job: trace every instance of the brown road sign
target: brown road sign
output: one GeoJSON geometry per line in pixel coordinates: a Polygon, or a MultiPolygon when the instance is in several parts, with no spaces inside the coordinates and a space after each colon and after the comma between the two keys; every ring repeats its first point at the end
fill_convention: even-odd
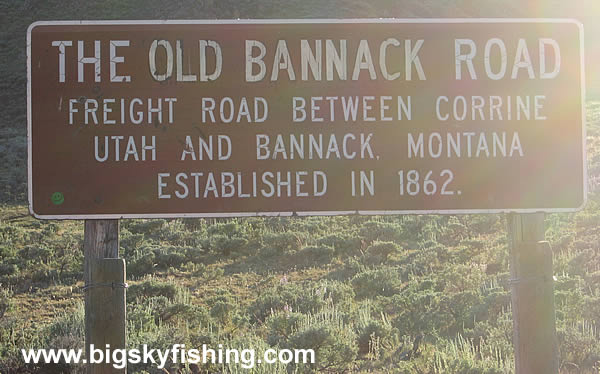
{"type": "Polygon", "coordinates": [[[581,208],[586,198],[582,24],[569,20],[511,19],[423,19],[389,20],[360,19],[354,20],[167,21],[65,21],[33,23],[28,32],[29,199],[31,212],[38,218],[98,218],[334,214],[473,213],[496,212],[572,211],[581,208]]]}

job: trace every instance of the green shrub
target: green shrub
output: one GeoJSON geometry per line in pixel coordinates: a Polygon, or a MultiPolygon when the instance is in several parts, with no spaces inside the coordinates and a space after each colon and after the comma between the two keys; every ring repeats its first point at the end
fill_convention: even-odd
{"type": "Polygon", "coordinates": [[[50,265],[41,263],[31,269],[30,278],[33,283],[45,285],[53,281],[57,281],[59,277],[57,269],[50,265]]]}
{"type": "Polygon", "coordinates": [[[376,296],[391,296],[399,292],[402,283],[398,274],[398,269],[391,267],[385,266],[372,270],[367,270],[357,274],[352,278],[351,282],[357,297],[360,298],[372,298],[376,296]]]}
{"type": "Polygon", "coordinates": [[[16,264],[8,263],[0,263],[0,277],[16,275],[18,271],[18,268],[16,264]]]}
{"type": "Polygon", "coordinates": [[[485,234],[490,233],[496,231],[501,231],[505,229],[505,221],[501,215],[497,214],[475,214],[473,215],[469,215],[467,221],[466,219],[465,225],[469,228],[471,232],[481,234],[485,234]]]}
{"type": "Polygon", "coordinates": [[[597,250],[594,248],[586,248],[577,253],[569,262],[568,267],[568,273],[575,275],[583,275],[589,272],[588,267],[593,264],[597,264],[600,260],[600,255],[597,254],[597,250]]]}
{"type": "Polygon", "coordinates": [[[133,234],[125,229],[121,229],[119,236],[119,241],[120,249],[123,253],[123,257],[127,259],[137,254],[140,249],[146,244],[145,237],[143,233],[133,234]]]}
{"type": "Polygon", "coordinates": [[[375,342],[380,346],[384,344],[392,337],[393,329],[391,325],[385,321],[373,319],[369,319],[367,322],[359,325],[357,332],[358,353],[363,355],[373,351],[375,342]]]}
{"type": "Polygon", "coordinates": [[[13,294],[10,290],[6,289],[0,289],[0,319],[1,319],[13,308],[14,304],[13,299],[12,301],[13,294]]]}
{"type": "Polygon", "coordinates": [[[356,335],[351,326],[345,323],[342,316],[336,312],[334,308],[329,308],[318,313],[310,313],[303,318],[298,324],[298,329],[294,332],[283,346],[292,349],[313,349],[316,356],[316,368],[322,371],[327,371],[342,372],[351,368],[357,356],[358,352],[356,341],[356,335]]]}
{"type": "Polygon", "coordinates": [[[144,275],[153,273],[155,269],[156,257],[153,251],[148,251],[133,259],[127,263],[127,273],[129,277],[140,277],[144,275]]]}
{"type": "MultiPolygon", "coordinates": [[[[304,365],[284,364],[278,361],[272,364],[258,364],[252,368],[247,367],[248,362],[244,363],[244,357],[240,355],[240,362],[236,363],[232,360],[228,363],[221,364],[214,368],[204,368],[204,372],[217,373],[244,374],[248,373],[257,374],[279,374],[298,373],[305,372],[305,367],[310,373],[310,365],[304,365]]],[[[233,335],[225,340],[221,339],[224,349],[235,349],[240,353],[250,348],[254,349],[255,353],[255,358],[262,360],[260,357],[266,350],[273,347],[266,344],[262,338],[252,333],[244,332],[233,335]]],[[[250,355],[245,355],[247,361],[250,355]]]]}
{"type": "Polygon", "coordinates": [[[208,226],[207,231],[208,235],[211,236],[220,235],[231,238],[234,237],[239,237],[243,236],[244,231],[244,227],[241,225],[237,219],[235,219],[229,222],[225,222],[221,223],[221,222],[208,226]]]}
{"type": "Polygon", "coordinates": [[[186,263],[185,248],[172,246],[170,247],[163,248],[155,250],[156,262],[157,266],[162,269],[166,269],[170,267],[176,268],[180,268],[182,264],[186,263]]]}
{"type": "Polygon", "coordinates": [[[207,237],[202,242],[204,247],[217,253],[227,256],[231,255],[233,253],[244,253],[248,251],[250,242],[246,230],[247,226],[243,225],[236,219],[229,222],[223,223],[219,223],[207,226],[207,237]]]}
{"type": "Polygon", "coordinates": [[[209,298],[207,302],[210,307],[210,316],[224,327],[230,327],[231,324],[235,322],[239,322],[238,313],[239,311],[237,302],[228,290],[224,289],[219,289],[217,294],[209,298]]]}
{"type": "MultiPolygon", "coordinates": [[[[147,345],[149,349],[157,349],[162,350],[171,349],[175,343],[184,345],[187,347],[197,347],[192,340],[193,336],[192,332],[180,326],[165,323],[144,331],[136,331],[128,335],[127,345],[129,349],[136,348],[143,352],[142,345],[147,345]]],[[[158,370],[155,364],[142,362],[137,364],[128,364],[128,373],[141,373],[145,372],[152,373],[163,373],[166,371],[158,370]]],[[[180,362],[174,363],[172,354],[167,359],[167,366],[168,372],[183,372],[183,366],[180,362]]],[[[156,362],[160,362],[156,351],[153,356],[156,362]]]]}
{"type": "Polygon", "coordinates": [[[440,267],[440,262],[437,253],[437,245],[433,248],[418,250],[414,250],[406,253],[406,254],[399,262],[400,264],[399,269],[400,275],[402,279],[409,279],[415,276],[427,276],[440,267]]]}
{"type": "Polygon", "coordinates": [[[476,342],[470,339],[466,339],[459,334],[457,338],[446,343],[445,347],[435,353],[434,366],[434,373],[481,374],[506,374],[512,372],[512,362],[511,357],[503,357],[495,347],[486,343],[485,341],[476,342]]]}
{"type": "Polygon", "coordinates": [[[396,243],[388,241],[386,242],[380,241],[376,241],[368,247],[366,253],[365,257],[365,261],[369,264],[375,265],[387,262],[389,255],[393,253],[397,253],[400,251],[400,247],[396,243]]]}
{"type": "Polygon", "coordinates": [[[446,326],[441,326],[441,332],[449,337],[460,332],[465,328],[472,327],[476,320],[476,313],[483,303],[481,296],[476,290],[467,290],[451,294],[445,293],[440,302],[442,307],[441,310],[444,316],[438,315],[440,320],[448,320],[450,323],[446,326]]]}
{"type": "Polygon", "coordinates": [[[299,322],[305,317],[304,314],[291,311],[282,310],[274,313],[266,318],[265,324],[267,335],[267,342],[271,345],[278,345],[290,337],[298,328],[299,322]]]}
{"type": "Polygon", "coordinates": [[[341,266],[330,273],[329,278],[341,281],[345,281],[351,279],[356,275],[366,270],[367,269],[365,265],[355,257],[346,258],[341,266]]]}
{"type": "Polygon", "coordinates": [[[19,251],[18,256],[29,263],[47,263],[52,256],[52,251],[44,245],[27,245],[26,247],[19,251]]]}
{"type": "Polygon", "coordinates": [[[84,320],[85,312],[83,303],[78,303],[74,310],[65,313],[60,316],[51,324],[46,328],[43,334],[46,338],[47,348],[82,348],[85,334],[84,327],[84,320]],[[72,343],[72,346],[67,346],[60,344],[61,342],[72,343]]]}
{"type": "Polygon", "coordinates": [[[333,247],[322,245],[318,246],[311,246],[305,247],[296,253],[297,263],[312,266],[319,265],[323,265],[330,262],[335,252],[333,247]]]}
{"type": "Polygon", "coordinates": [[[346,256],[355,253],[362,248],[362,242],[361,238],[357,235],[353,233],[345,232],[341,233],[336,233],[325,236],[318,240],[318,243],[325,246],[332,247],[335,251],[336,256],[346,256]]]}
{"type": "Polygon", "coordinates": [[[265,290],[256,300],[250,308],[250,313],[256,318],[263,321],[269,316],[280,311],[291,312],[310,313],[314,313],[318,312],[328,305],[337,305],[343,310],[349,311],[354,298],[354,293],[351,287],[343,283],[335,281],[322,281],[324,282],[286,283],[282,283],[272,288],[265,290]]]}
{"type": "Polygon", "coordinates": [[[371,243],[377,240],[382,241],[387,241],[398,242],[402,240],[402,227],[397,224],[388,222],[372,221],[367,221],[360,229],[360,237],[367,243],[371,243]]]}
{"type": "Polygon", "coordinates": [[[156,328],[160,320],[158,311],[163,310],[170,302],[165,296],[156,296],[138,300],[138,302],[132,303],[127,303],[127,311],[128,331],[132,332],[136,331],[138,332],[156,328]]]}
{"type": "Polygon", "coordinates": [[[203,259],[206,254],[206,252],[203,248],[199,247],[186,247],[185,250],[186,263],[202,264],[203,259]]]}
{"type": "Polygon", "coordinates": [[[298,311],[295,307],[296,301],[298,297],[307,291],[300,284],[282,283],[275,287],[264,290],[258,297],[250,308],[250,314],[260,321],[264,321],[269,316],[273,313],[284,310],[284,308],[293,308],[292,311],[298,311]]]}
{"type": "Polygon", "coordinates": [[[394,317],[393,324],[399,331],[401,335],[410,335],[414,332],[427,331],[438,331],[452,323],[451,317],[446,314],[441,308],[441,293],[430,290],[419,291],[416,282],[411,284],[400,293],[386,300],[386,308],[394,317]]]}
{"type": "Polygon", "coordinates": [[[15,256],[16,252],[14,246],[10,245],[0,245],[0,260],[6,260],[10,259],[15,256]]]}
{"type": "Polygon", "coordinates": [[[264,253],[268,255],[287,253],[293,253],[297,251],[302,247],[304,240],[304,235],[293,231],[284,231],[286,232],[270,233],[264,235],[263,239],[265,247],[264,253]]]}
{"type": "Polygon", "coordinates": [[[560,362],[562,367],[577,368],[583,373],[591,373],[600,368],[600,346],[598,343],[599,334],[595,324],[585,321],[579,321],[573,325],[561,327],[557,329],[557,333],[559,341],[560,351],[560,362]]]}
{"type": "Polygon", "coordinates": [[[211,237],[211,249],[225,256],[229,256],[231,254],[235,252],[245,252],[246,248],[248,244],[248,240],[242,237],[228,237],[221,235],[216,235],[211,237]]]}
{"type": "Polygon", "coordinates": [[[146,298],[159,296],[163,296],[169,300],[173,300],[184,292],[183,288],[174,283],[162,281],[152,278],[143,281],[137,284],[134,284],[129,287],[127,291],[127,302],[133,302],[137,299],[142,298],[146,298]]]}
{"type": "Polygon", "coordinates": [[[121,226],[128,230],[133,234],[143,234],[146,238],[157,239],[159,235],[167,221],[163,219],[154,219],[148,220],[137,219],[135,220],[122,220],[121,226]]]}

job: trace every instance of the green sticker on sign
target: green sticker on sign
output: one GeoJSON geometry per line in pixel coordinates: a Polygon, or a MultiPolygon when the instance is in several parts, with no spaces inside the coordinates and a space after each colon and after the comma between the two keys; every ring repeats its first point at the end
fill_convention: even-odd
{"type": "Polygon", "coordinates": [[[52,203],[56,205],[61,205],[64,201],[64,196],[63,194],[59,192],[56,192],[52,194],[51,199],[52,203]]]}

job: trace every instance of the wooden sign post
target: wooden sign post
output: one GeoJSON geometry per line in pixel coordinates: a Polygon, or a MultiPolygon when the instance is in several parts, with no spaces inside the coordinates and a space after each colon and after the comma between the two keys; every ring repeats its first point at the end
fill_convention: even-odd
{"type": "Polygon", "coordinates": [[[558,344],[556,335],[554,295],[552,264],[552,252],[548,242],[544,241],[544,213],[535,213],[533,214],[508,214],[508,227],[510,242],[510,268],[512,292],[512,306],[514,329],[513,341],[515,352],[515,366],[516,374],[533,374],[537,373],[558,374],[558,344]]]}
{"type": "Polygon", "coordinates": [[[119,220],[86,220],[84,232],[85,328],[85,345],[88,374],[125,374],[127,369],[115,369],[112,364],[102,363],[92,363],[92,358],[95,362],[102,361],[91,350],[92,344],[98,355],[106,354],[106,350],[125,349],[126,337],[125,282],[125,261],[119,258],[119,220]]]}

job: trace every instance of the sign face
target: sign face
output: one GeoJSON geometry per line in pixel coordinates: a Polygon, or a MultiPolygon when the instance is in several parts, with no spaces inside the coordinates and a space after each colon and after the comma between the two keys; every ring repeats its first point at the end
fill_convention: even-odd
{"type": "Polygon", "coordinates": [[[418,19],[396,20],[341,20],[175,21],[63,21],[34,23],[28,30],[28,67],[29,197],[31,213],[40,218],[203,217],[260,215],[295,215],[524,212],[558,212],[579,210],[586,200],[583,45],[582,24],[569,20],[509,19],[418,19]]]}

